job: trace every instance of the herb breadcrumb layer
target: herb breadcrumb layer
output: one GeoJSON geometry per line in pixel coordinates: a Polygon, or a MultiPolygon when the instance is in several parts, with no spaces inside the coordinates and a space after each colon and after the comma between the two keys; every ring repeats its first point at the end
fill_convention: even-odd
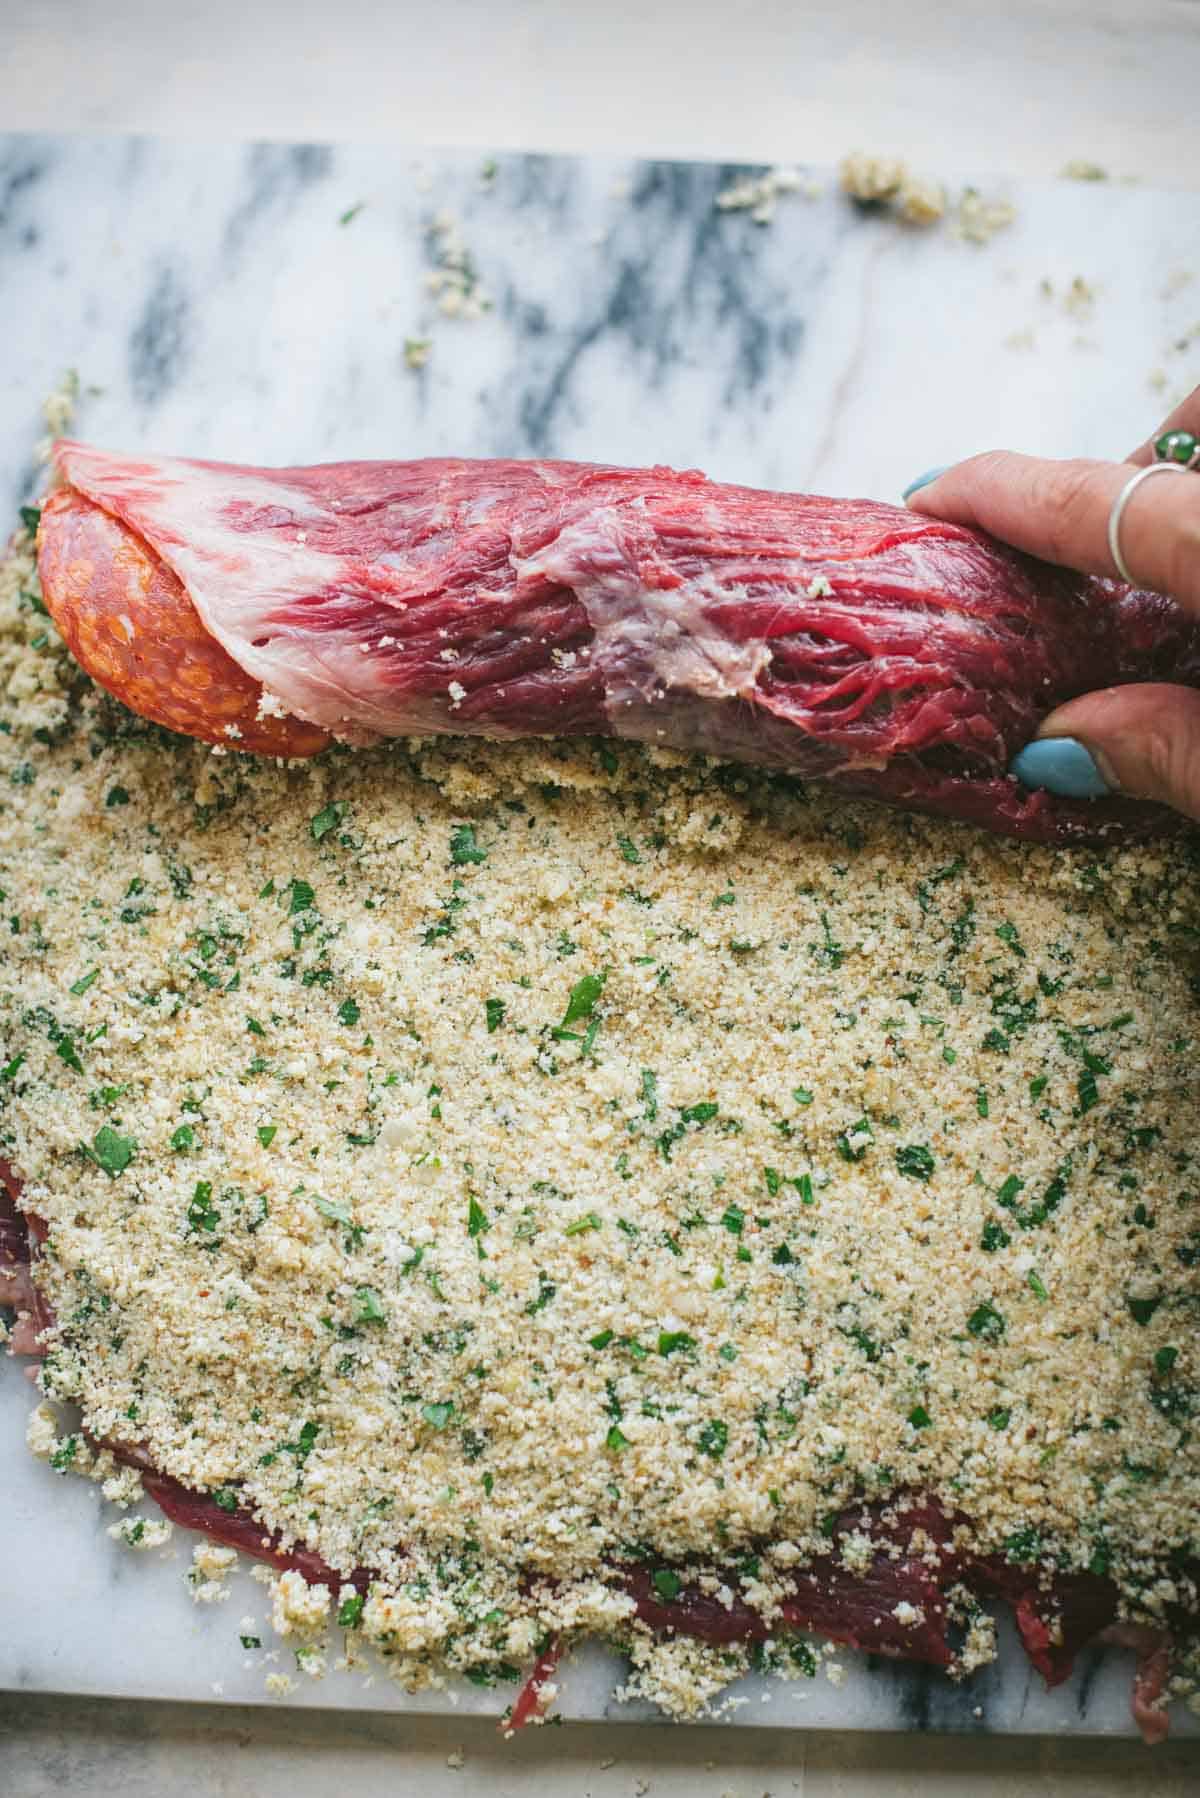
{"type": "Polygon", "coordinates": [[[734,1592],[769,1615],[792,1568],[828,1548],[827,1519],[853,1498],[926,1491],[963,1517],[980,1549],[1112,1574],[1136,1617],[1155,1617],[1178,1596],[1168,1562],[1196,1550],[1199,1111],[1194,1083],[1197,873],[1191,842],[1086,856],[1003,842],[741,773],[620,746],[414,744],[285,766],[218,754],[142,725],[82,678],[42,614],[27,530],[0,571],[0,1146],[50,1230],[39,1275],[60,1320],[40,1377],[47,1396],[77,1401],[91,1436],[140,1442],[161,1469],[318,1551],[337,1570],[377,1569],[371,1596],[342,1610],[415,1683],[460,1667],[489,1680],[561,1630],[595,1630],[632,1647],[635,1685],[675,1712],[694,1711],[746,1663],[746,1650],[653,1640],[605,1577],[614,1562],[693,1563],[707,1592],[734,1592]]]}

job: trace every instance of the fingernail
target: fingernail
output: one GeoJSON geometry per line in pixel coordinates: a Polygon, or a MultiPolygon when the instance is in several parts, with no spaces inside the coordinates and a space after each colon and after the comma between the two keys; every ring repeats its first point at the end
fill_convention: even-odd
{"type": "Polygon", "coordinates": [[[943,465],[929,469],[920,475],[904,488],[901,497],[905,502],[915,492],[933,482],[946,472],[950,465],[943,465]]]}
{"type": "Polygon", "coordinates": [[[1080,798],[1100,798],[1113,791],[1103,776],[1095,758],[1082,743],[1071,737],[1052,737],[1032,741],[1011,762],[1010,771],[1025,787],[1047,790],[1061,797],[1080,798]]]}

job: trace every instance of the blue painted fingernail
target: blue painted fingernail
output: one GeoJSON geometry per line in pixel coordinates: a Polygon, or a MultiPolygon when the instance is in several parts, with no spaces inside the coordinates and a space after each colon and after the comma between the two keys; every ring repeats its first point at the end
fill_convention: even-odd
{"type": "Polygon", "coordinates": [[[1022,749],[1012,761],[1010,771],[1024,786],[1035,789],[1045,789],[1061,797],[1098,799],[1111,791],[1092,755],[1082,743],[1070,737],[1036,739],[1022,749]]]}
{"type": "Polygon", "coordinates": [[[930,469],[921,474],[904,489],[901,496],[905,502],[915,492],[933,482],[946,472],[950,465],[942,465],[930,469]]]}

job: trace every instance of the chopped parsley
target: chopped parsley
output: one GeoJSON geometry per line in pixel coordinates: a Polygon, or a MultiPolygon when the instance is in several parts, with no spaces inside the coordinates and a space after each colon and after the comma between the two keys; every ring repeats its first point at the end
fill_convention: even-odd
{"type": "Polygon", "coordinates": [[[138,1145],[134,1138],[123,1136],[108,1125],[104,1125],[96,1132],[90,1149],[84,1148],[84,1153],[111,1177],[117,1177],[124,1172],[136,1154],[138,1145]]]}
{"type": "Polygon", "coordinates": [[[478,843],[474,826],[468,823],[455,827],[450,836],[449,859],[452,865],[459,866],[482,864],[487,860],[488,850],[478,843]]]}
{"type": "Polygon", "coordinates": [[[729,1431],[727,1423],[720,1419],[710,1419],[701,1430],[698,1441],[701,1451],[711,1459],[722,1459],[727,1448],[729,1431]]]}
{"type": "Polygon", "coordinates": [[[355,1290],[356,1305],[355,1318],[356,1323],[384,1323],[387,1315],[379,1295],[372,1287],[362,1286],[355,1290]]]}
{"type": "Polygon", "coordinates": [[[849,1163],[860,1163],[865,1157],[874,1140],[874,1134],[870,1121],[864,1116],[836,1136],[835,1142],[839,1155],[849,1163]]]}
{"type": "Polygon", "coordinates": [[[314,908],[315,904],[315,891],[309,882],[293,877],[288,886],[288,916],[296,916],[314,908]]]}
{"type": "MultiPolygon", "coordinates": [[[[573,985],[561,1023],[551,1033],[561,1040],[573,1024],[590,1018],[606,984],[609,969],[605,968],[600,974],[586,974],[573,985]]],[[[571,1035],[567,1040],[578,1040],[577,1036],[571,1035]]]]}
{"type": "Polygon", "coordinates": [[[1003,1316],[990,1301],[984,1301],[967,1318],[967,1328],[970,1333],[985,1340],[997,1340],[1005,1333],[1006,1323],[1003,1316]]]}
{"type": "Polygon", "coordinates": [[[895,1154],[896,1165],[900,1173],[923,1182],[930,1180],[935,1168],[935,1160],[929,1148],[925,1145],[913,1144],[898,1147],[895,1154]]]}
{"type": "Polygon", "coordinates": [[[339,826],[348,807],[345,801],[334,801],[327,804],[310,819],[310,832],[313,840],[319,842],[330,832],[339,826]]]}
{"type": "Polygon", "coordinates": [[[212,1183],[207,1181],[197,1181],[186,1215],[188,1229],[190,1233],[213,1235],[220,1226],[221,1215],[212,1198],[212,1183]]]}

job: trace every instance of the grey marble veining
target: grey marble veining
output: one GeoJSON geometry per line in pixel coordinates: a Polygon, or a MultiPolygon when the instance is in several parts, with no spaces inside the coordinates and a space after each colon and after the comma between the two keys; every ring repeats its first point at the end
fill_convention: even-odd
{"type": "MultiPolygon", "coordinates": [[[[784,197],[767,227],[714,204],[740,170],[710,166],[512,156],[496,159],[304,145],[208,146],[139,141],[0,137],[1,510],[29,495],[41,399],[72,366],[82,380],[79,433],[112,446],[281,463],[359,456],[539,454],[634,463],[664,461],[751,483],[892,497],[917,470],[1000,441],[1048,453],[1123,454],[1197,376],[1190,334],[1200,307],[1200,197],[1120,185],[1016,187],[1017,223],[983,248],[855,210],[834,192],[784,197]],[[489,307],[476,318],[447,318],[428,282],[445,260],[452,219],[489,307]],[[414,369],[405,341],[429,339],[428,362],[414,369]]],[[[183,1583],[191,1544],[177,1532],[168,1550],[139,1556],[110,1540],[96,1490],[31,1461],[19,1447],[32,1392],[14,1365],[0,1368],[0,1440],[7,1444],[0,1527],[36,1580],[0,1582],[0,1684],[17,1689],[264,1702],[264,1674],[287,1670],[285,1648],[243,1651],[241,1618],[265,1622],[264,1589],[242,1572],[225,1604],[193,1607],[183,1583]]],[[[742,1682],[734,1694],[739,1722],[817,1727],[1128,1733],[1129,1657],[1090,1651],[1067,1686],[1047,1695],[1006,1629],[1001,1660],[961,1688],[927,1670],[838,1655],[846,1681],[742,1682]]],[[[385,1679],[333,1673],[317,1684],[300,1675],[291,1703],[359,1709],[499,1713],[512,1693],[466,1687],[409,1698],[385,1679]]],[[[577,1718],[617,1715],[615,1663],[588,1650],[563,1671],[559,1709],[577,1718]]]]}
{"type": "Polygon", "coordinates": [[[825,174],[822,197],[784,196],[770,226],[713,204],[739,171],[713,166],[503,156],[487,180],[482,158],[305,145],[205,146],[134,140],[0,138],[0,340],[4,341],[0,501],[21,489],[41,396],[73,365],[89,392],[79,428],[105,444],[268,462],[441,453],[543,455],[703,466],[717,478],[892,497],[916,470],[998,442],[1050,453],[1123,454],[1195,375],[1196,356],[1178,348],[1200,313],[1200,288],[1180,278],[1200,266],[1200,196],[1115,184],[1062,183],[1013,189],[1018,221],[983,247],[856,211],[825,174]],[[452,215],[493,308],[479,319],[445,319],[425,282],[439,260],[438,215],[452,215]],[[406,367],[405,339],[433,339],[426,368],[406,367]]]}

